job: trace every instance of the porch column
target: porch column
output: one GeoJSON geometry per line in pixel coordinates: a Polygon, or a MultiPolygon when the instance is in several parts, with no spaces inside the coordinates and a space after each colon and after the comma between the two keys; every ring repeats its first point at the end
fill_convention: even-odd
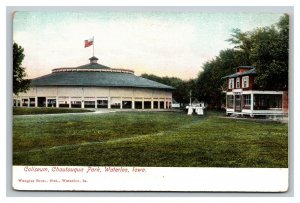
{"type": "Polygon", "coordinates": [[[30,98],[28,97],[27,107],[30,107],[30,98]]]}
{"type": "Polygon", "coordinates": [[[164,98],[164,109],[167,109],[166,102],[166,98],[164,98]]]}
{"type": "Polygon", "coordinates": [[[235,99],[236,95],[234,93],[233,96],[233,112],[235,112],[236,106],[236,101],[235,103],[236,99],[236,97],[235,99]]]}
{"type": "Polygon", "coordinates": [[[151,109],[154,109],[153,96],[151,99],[151,109]]]}
{"type": "Polygon", "coordinates": [[[69,108],[71,108],[71,97],[69,97],[69,108]]]}
{"type": "Polygon", "coordinates": [[[135,101],[133,96],[132,99],[132,109],[135,109],[135,101]]]}
{"type": "MultiPolygon", "coordinates": [[[[35,107],[38,107],[38,100],[36,96],[35,99],[35,107]]],[[[29,100],[30,102],[30,99],[29,100]]]]}
{"type": "Polygon", "coordinates": [[[84,97],[80,98],[82,99],[81,102],[81,108],[84,108],[84,97]]]}
{"type": "Polygon", "coordinates": [[[47,98],[46,96],[46,107],[48,107],[48,103],[47,98]]]}
{"type": "Polygon", "coordinates": [[[60,107],[59,106],[58,100],[58,96],[56,96],[56,108],[60,107]]]}
{"type": "Polygon", "coordinates": [[[108,109],[111,109],[111,97],[108,97],[108,109]]]}
{"type": "Polygon", "coordinates": [[[82,92],[81,103],[81,108],[84,108],[84,99],[85,93],[84,92],[84,88],[82,88],[82,92]]]}
{"type": "Polygon", "coordinates": [[[143,97],[142,99],[142,109],[144,109],[144,103],[145,99],[143,97]]]}
{"type": "Polygon", "coordinates": [[[24,107],[23,106],[22,102],[23,103],[22,97],[20,101],[22,101],[20,103],[20,107],[24,107]]]}
{"type": "Polygon", "coordinates": [[[95,110],[97,107],[97,98],[95,98],[95,110]]]}
{"type": "Polygon", "coordinates": [[[121,96],[120,98],[120,109],[124,108],[123,107],[122,102],[123,101],[121,96]]]}
{"type": "Polygon", "coordinates": [[[225,97],[225,103],[226,115],[228,115],[227,111],[228,105],[228,96],[226,92],[225,97]]]}
{"type": "Polygon", "coordinates": [[[251,93],[251,102],[250,111],[251,109],[250,117],[251,117],[255,116],[253,115],[254,103],[254,95],[255,94],[251,93]]]}

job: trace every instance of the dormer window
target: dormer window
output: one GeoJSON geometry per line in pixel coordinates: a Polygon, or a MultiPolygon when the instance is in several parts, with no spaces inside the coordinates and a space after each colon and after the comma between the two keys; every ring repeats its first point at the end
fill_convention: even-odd
{"type": "Polygon", "coordinates": [[[228,89],[234,89],[234,78],[230,78],[229,81],[228,89]]]}
{"type": "Polygon", "coordinates": [[[248,88],[249,86],[249,76],[246,76],[242,77],[242,88],[248,88]]]}
{"type": "Polygon", "coordinates": [[[240,88],[240,78],[238,78],[240,77],[236,78],[236,88],[240,88]]]}

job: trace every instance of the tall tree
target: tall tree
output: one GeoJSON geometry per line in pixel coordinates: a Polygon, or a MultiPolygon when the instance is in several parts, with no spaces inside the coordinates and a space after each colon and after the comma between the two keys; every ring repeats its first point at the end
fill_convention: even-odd
{"type": "Polygon", "coordinates": [[[222,93],[226,86],[226,80],[222,79],[225,75],[228,75],[234,72],[236,67],[244,60],[245,56],[241,53],[232,49],[225,49],[227,50],[222,50],[216,58],[210,61],[206,62],[203,66],[203,71],[199,73],[198,77],[196,80],[197,91],[197,95],[198,99],[207,102],[209,108],[220,108],[222,103],[224,103],[224,96],[222,93]]]}
{"type": "Polygon", "coordinates": [[[238,66],[248,65],[256,67],[257,75],[255,81],[255,88],[267,90],[284,90],[288,88],[288,78],[289,26],[289,15],[285,15],[280,18],[279,22],[274,25],[255,29],[251,31],[242,32],[240,29],[234,29],[231,35],[231,39],[226,40],[235,45],[233,49],[222,50],[217,57],[207,62],[203,66],[203,71],[199,73],[198,77],[196,80],[197,97],[202,100],[208,103],[211,108],[220,108],[225,97],[222,95],[222,91],[227,86],[226,81],[222,77],[233,73],[238,66]]]}
{"type": "Polygon", "coordinates": [[[233,35],[228,41],[234,44],[236,49],[240,52],[243,52],[248,58],[249,65],[255,66],[258,74],[255,81],[256,88],[271,90],[288,89],[288,54],[289,50],[288,46],[289,42],[289,16],[284,14],[280,19],[278,23],[274,25],[255,29],[255,30],[246,32],[236,29],[233,35]]]}
{"type": "Polygon", "coordinates": [[[16,96],[17,95],[21,92],[25,92],[29,89],[30,81],[30,80],[23,78],[27,76],[26,75],[25,69],[26,68],[22,67],[22,63],[25,56],[24,53],[24,49],[16,43],[14,41],[13,46],[13,92],[16,96]]]}

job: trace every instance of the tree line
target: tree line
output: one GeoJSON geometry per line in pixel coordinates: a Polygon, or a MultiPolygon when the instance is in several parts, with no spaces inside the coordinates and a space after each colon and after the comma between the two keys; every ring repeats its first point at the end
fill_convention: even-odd
{"type": "Polygon", "coordinates": [[[173,93],[173,98],[178,102],[184,104],[189,103],[189,99],[190,91],[192,91],[192,98],[207,103],[210,108],[220,108],[225,102],[224,90],[227,88],[226,80],[221,78],[234,72],[238,66],[252,66],[256,68],[257,74],[254,85],[256,89],[273,90],[288,90],[288,65],[289,43],[289,16],[285,13],[276,24],[269,26],[257,28],[253,30],[244,32],[239,29],[233,29],[230,37],[227,41],[235,47],[220,51],[218,56],[204,64],[196,79],[192,79],[187,81],[174,77],[161,77],[150,74],[143,74],[140,76],[172,86],[176,88],[173,93]]]}

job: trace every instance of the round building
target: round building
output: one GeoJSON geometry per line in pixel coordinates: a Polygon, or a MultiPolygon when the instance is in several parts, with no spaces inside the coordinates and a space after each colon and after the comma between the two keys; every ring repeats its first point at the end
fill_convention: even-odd
{"type": "Polygon", "coordinates": [[[98,59],[94,56],[89,59],[91,63],[76,67],[65,67],[53,69],[51,74],[45,75],[31,80],[31,88],[25,93],[21,93],[17,96],[14,96],[14,106],[25,107],[42,107],[65,108],[91,108],[126,109],[167,109],[171,108],[172,94],[173,87],[169,86],[134,75],[134,71],[126,69],[115,69],[97,63],[98,59]]]}

